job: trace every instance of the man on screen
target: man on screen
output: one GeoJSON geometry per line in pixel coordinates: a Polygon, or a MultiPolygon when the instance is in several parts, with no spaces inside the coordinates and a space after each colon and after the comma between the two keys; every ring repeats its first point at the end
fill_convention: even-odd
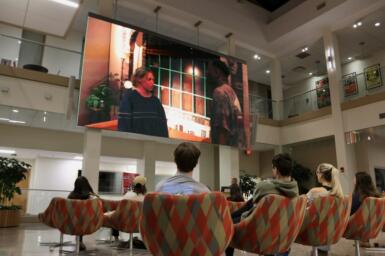
{"type": "Polygon", "coordinates": [[[212,110],[210,122],[211,132],[210,130],[212,143],[228,145],[233,146],[244,147],[245,141],[242,109],[238,98],[232,87],[228,84],[228,78],[230,74],[230,70],[225,63],[219,60],[215,60],[209,64],[208,71],[208,75],[210,80],[215,86],[213,93],[212,110]]]}
{"type": "Polygon", "coordinates": [[[123,96],[120,105],[118,119],[118,130],[128,132],[164,137],[168,137],[167,119],[162,105],[159,99],[153,95],[154,83],[154,75],[152,71],[144,68],[138,68],[133,75],[132,82],[134,87],[133,90],[127,90],[123,96]]]}

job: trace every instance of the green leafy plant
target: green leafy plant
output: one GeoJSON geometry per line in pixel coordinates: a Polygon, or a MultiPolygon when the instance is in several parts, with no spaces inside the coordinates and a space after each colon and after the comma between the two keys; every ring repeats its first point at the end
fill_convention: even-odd
{"type": "Polygon", "coordinates": [[[243,171],[241,171],[240,180],[240,186],[242,191],[246,196],[247,197],[253,193],[256,186],[256,176],[253,176],[248,174],[243,171]]]}
{"type": "Polygon", "coordinates": [[[86,106],[91,109],[94,110],[105,110],[109,111],[110,108],[112,104],[112,91],[110,87],[109,87],[107,83],[102,83],[92,89],[91,94],[87,97],[86,102],[86,106]]]}
{"type": "Polygon", "coordinates": [[[14,197],[15,193],[17,194],[21,194],[21,189],[16,184],[26,178],[26,174],[28,170],[31,166],[24,162],[16,160],[18,159],[10,158],[0,157],[0,209],[20,209],[20,207],[15,205],[11,205],[11,201],[14,197]]]}

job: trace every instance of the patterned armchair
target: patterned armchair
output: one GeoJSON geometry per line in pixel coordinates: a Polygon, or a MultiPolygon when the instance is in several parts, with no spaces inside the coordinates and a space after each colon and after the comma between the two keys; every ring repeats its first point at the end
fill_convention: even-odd
{"type": "Polygon", "coordinates": [[[154,255],[165,255],[169,256],[184,255],[220,255],[224,252],[230,241],[233,233],[233,226],[227,201],[224,195],[218,192],[187,195],[176,195],[161,193],[150,193],[146,195],[143,204],[143,211],[140,223],[140,230],[143,240],[150,252],[154,255]]]}
{"type": "Polygon", "coordinates": [[[249,252],[260,254],[269,254],[282,253],[288,251],[290,247],[297,235],[301,226],[305,213],[306,201],[306,197],[302,196],[293,198],[289,198],[278,195],[269,195],[262,198],[250,215],[239,223],[234,225],[235,229],[233,238],[230,245],[231,247],[240,249],[249,252]]]}
{"type": "Polygon", "coordinates": [[[360,255],[359,241],[361,240],[366,241],[375,238],[384,226],[385,222],[385,198],[381,198],[367,197],[362,203],[360,207],[350,218],[345,232],[343,235],[346,239],[355,240],[355,244],[356,254],[358,256],[360,255]]]}
{"type": "MultiPolygon", "coordinates": [[[[340,198],[333,196],[322,196],[316,198],[311,202],[309,207],[307,208],[305,216],[301,229],[295,242],[305,245],[316,246],[331,245],[337,243],[342,236],[348,222],[351,206],[351,196],[345,196],[344,198],[340,198]]],[[[315,250],[315,254],[318,255],[318,250],[315,250]]]]}
{"type": "Polygon", "coordinates": [[[80,200],[76,200],[60,198],[55,198],[55,201],[53,209],[51,213],[53,226],[58,229],[64,234],[73,235],[77,236],[76,239],[76,253],[80,252],[79,251],[79,236],[84,235],[91,234],[98,230],[101,226],[103,222],[103,217],[102,204],[100,200],[96,199],[80,200]]]}
{"type": "Polygon", "coordinates": [[[103,212],[106,213],[104,212],[114,211],[117,207],[119,205],[120,201],[116,200],[100,199],[101,203],[102,201],[103,212]]]}
{"type": "Polygon", "coordinates": [[[142,209],[142,202],[124,199],[118,203],[116,210],[109,214],[104,214],[103,225],[105,227],[114,228],[114,229],[128,233],[130,233],[130,249],[132,252],[133,246],[133,233],[139,232],[139,219],[141,215],[142,209]]]}

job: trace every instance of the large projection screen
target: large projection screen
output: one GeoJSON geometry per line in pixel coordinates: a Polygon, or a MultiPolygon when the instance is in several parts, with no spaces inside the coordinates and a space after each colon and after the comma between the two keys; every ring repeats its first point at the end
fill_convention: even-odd
{"type": "Polygon", "coordinates": [[[88,127],[164,137],[181,140],[228,145],[244,149],[250,146],[249,107],[247,65],[238,59],[216,53],[130,25],[94,14],[89,14],[84,48],[78,119],[78,125],[88,127]],[[133,75],[138,68],[144,68],[148,71],[143,79],[154,79],[151,97],[143,96],[140,89],[145,83],[141,80],[135,80],[133,87],[133,75]]]}

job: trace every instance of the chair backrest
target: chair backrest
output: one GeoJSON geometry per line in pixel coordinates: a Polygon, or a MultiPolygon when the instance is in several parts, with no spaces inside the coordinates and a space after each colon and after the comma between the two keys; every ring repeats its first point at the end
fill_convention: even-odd
{"type": "Polygon", "coordinates": [[[300,231],[296,240],[296,242],[304,245],[318,246],[325,245],[329,245],[337,243],[343,234],[347,225],[349,218],[351,206],[351,196],[346,196],[342,198],[327,195],[329,196],[320,196],[311,201],[309,206],[306,211],[305,217],[300,231]]]}
{"type": "Polygon", "coordinates": [[[62,233],[72,235],[85,235],[93,233],[98,230],[101,226],[103,222],[103,213],[102,204],[99,199],[77,200],[70,199],[58,198],[55,204],[55,209],[52,214],[53,218],[53,223],[55,227],[59,229],[62,233]]]}
{"type": "Polygon", "coordinates": [[[43,223],[51,227],[55,228],[53,221],[53,213],[55,209],[56,205],[56,202],[61,198],[56,197],[52,199],[50,203],[46,209],[43,213],[39,213],[38,216],[39,220],[43,223]]]}
{"type": "Polygon", "coordinates": [[[103,211],[104,212],[112,211],[116,210],[117,207],[120,202],[121,201],[116,200],[100,199],[102,203],[103,211]]]}
{"type": "Polygon", "coordinates": [[[113,214],[104,219],[108,221],[108,226],[124,232],[130,233],[139,232],[139,220],[141,215],[142,209],[142,202],[133,200],[123,199],[119,203],[116,209],[113,214]]]}
{"type": "Polygon", "coordinates": [[[288,251],[299,231],[304,217],[306,204],[306,197],[302,196],[293,198],[289,198],[278,195],[267,195],[260,200],[251,214],[239,223],[235,225],[234,235],[231,244],[232,247],[258,254],[269,254],[282,253],[288,251]]]}
{"type": "Polygon", "coordinates": [[[150,193],[146,195],[143,204],[143,210],[140,222],[140,230],[143,240],[147,247],[153,255],[165,255],[169,256],[178,255],[221,255],[225,250],[229,243],[233,233],[233,226],[227,201],[224,195],[218,192],[187,195],[176,195],[161,193],[150,193]]]}
{"type": "Polygon", "coordinates": [[[241,202],[227,201],[228,205],[229,205],[230,213],[233,213],[234,212],[243,206],[246,202],[241,202]]]}
{"type": "Polygon", "coordinates": [[[367,240],[375,238],[384,226],[385,222],[385,198],[379,198],[369,197],[364,199],[359,209],[351,216],[344,235],[345,238],[355,240],[367,240]]]}

